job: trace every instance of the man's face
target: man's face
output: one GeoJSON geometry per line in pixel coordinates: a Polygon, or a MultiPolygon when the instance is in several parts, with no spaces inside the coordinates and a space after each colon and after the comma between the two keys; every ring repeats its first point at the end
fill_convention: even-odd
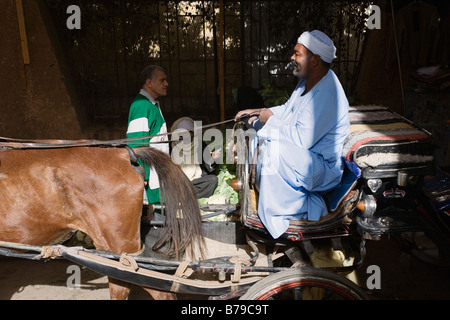
{"type": "Polygon", "coordinates": [[[151,79],[147,79],[146,84],[148,87],[153,98],[157,99],[159,97],[168,95],[167,94],[167,90],[169,85],[167,80],[167,76],[163,71],[159,70],[155,70],[151,79]]]}
{"type": "Polygon", "coordinates": [[[297,44],[294,48],[294,53],[291,57],[291,60],[294,66],[293,74],[297,77],[303,79],[307,79],[310,73],[311,69],[311,62],[314,55],[305,47],[301,44],[297,44]]]}

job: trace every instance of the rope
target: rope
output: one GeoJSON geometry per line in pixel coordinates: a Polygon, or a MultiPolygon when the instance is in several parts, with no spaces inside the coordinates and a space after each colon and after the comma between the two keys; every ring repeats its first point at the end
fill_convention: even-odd
{"type": "Polygon", "coordinates": [[[121,264],[119,269],[124,270],[130,270],[135,272],[138,271],[139,267],[137,263],[134,258],[130,256],[125,253],[122,253],[119,259],[120,264],[121,264]]]}
{"type": "Polygon", "coordinates": [[[55,259],[61,256],[62,254],[62,247],[56,246],[44,246],[40,254],[43,259],[49,259],[47,258],[55,259]]]}

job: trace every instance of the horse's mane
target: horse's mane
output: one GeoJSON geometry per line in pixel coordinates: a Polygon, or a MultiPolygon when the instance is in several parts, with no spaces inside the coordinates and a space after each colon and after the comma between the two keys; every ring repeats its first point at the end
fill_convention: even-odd
{"type": "Polygon", "coordinates": [[[153,148],[135,148],[137,157],[155,169],[158,175],[160,186],[161,203],[165,203],[166,224],[165,231],[159,241],[154,245],[153,249],[158,250],[164,246],[168,248],[166,252],[169,256],[175,256],[178,260],[187,249],[190,257],[195,257],[199,254],[203,257],[204,249],[204,242],[202,228],[200,209],[197,200],[195,187],[182,171],[179,166],[172,162],[171,158],[165,153],[153,148]]]}

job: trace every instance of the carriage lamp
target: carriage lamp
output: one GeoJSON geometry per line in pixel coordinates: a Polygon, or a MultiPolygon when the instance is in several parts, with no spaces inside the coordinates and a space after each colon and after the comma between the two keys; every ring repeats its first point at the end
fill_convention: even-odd
{"type": "Polygon", "coordinates": [[[375,198],[373,195],[367,195],[363,193],[361,199],[357,204],[356,207],[362,212],[363,216],[363,217],[368,218],[372,217],[376,210],[377,206],[375,198]]]}

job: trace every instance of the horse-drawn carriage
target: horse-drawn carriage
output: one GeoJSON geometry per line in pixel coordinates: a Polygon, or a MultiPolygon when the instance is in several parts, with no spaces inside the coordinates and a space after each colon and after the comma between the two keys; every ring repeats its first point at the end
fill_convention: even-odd
{"type": "Polygon", "coordinates": [[[35,259],[64,258],[110,277],[111,298],[126,298],[129,282],[149,289],[157,297],[167,298],[171,295],[158,296],[157,292],[207,295],[212,299],[270,299],[328,298],[367,299],[366,291],[350,275],[362,263],[365,255],[365,242],[391,232],[408,233],[423,232],[435,242],[443,258],[448,258],[448,225],[436,212],[423,192],[423,176],[434,174],[432,138],[428,133],[382,106],[350,107],[351,131],[343,148],[347,164],[340,186],[324,195],[330,213],[317,221],[291,221],[287,232],[275,240],[267,233],[257,214],[258,191],[255,187],[255,163],[258,153],[252,136],[241,128],[234,129],[233,146],[237,180],[233,184],[239,193],[239,204],[205,204],[200,208],[213,213],[202,217],[192,184],[166,156],[150,148],[136,151],[124,147],[123,141],[100,142],[96,141],[31,141],[2,138],[0,142],[0,254],[35,259]],[[164,201],[159,219],[141,222],[143,183],[138,171],[133,169],[137,158],[144,159],[154,167],[161,179],[164,201]],[[93,238],[96,250],[52,244],[70,234],[72,230],[81,230],[93,238]],[[223,221],[211,221],[207,218],[218,214],[228,217],[223,221]]]}

